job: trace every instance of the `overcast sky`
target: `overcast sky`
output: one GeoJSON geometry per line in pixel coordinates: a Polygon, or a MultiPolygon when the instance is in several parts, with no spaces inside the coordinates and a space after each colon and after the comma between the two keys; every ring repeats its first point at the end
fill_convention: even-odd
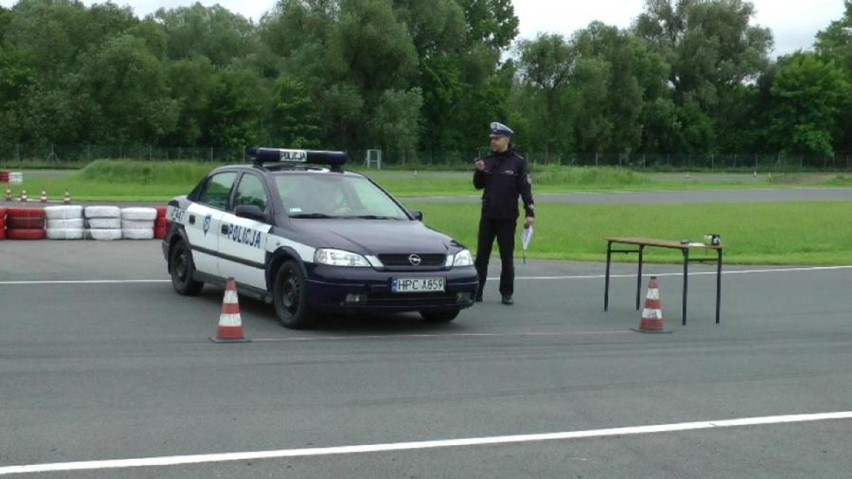
{"type": "MultiPolygon", "coordinates": [[[[534,38],[537,33],[557,33],[569,36],[575,31],[585,27],[593,21],[598,20],[606,24],[626,28],[642,12],[644,0],[602,0],[580,1],[558,0],[513,0],[515,11],[520,20],[520,38],[534,38]]],[[[801,49],[806,50],[812,47],[817,32],[826,28],[831,21],[840,20],[844,11],[843,0],[751,0],[756,10],[756,16],[752,23],[771,29],[775,42],[773,55],[782,55],[801,49]]],[[[227,9],[256,21],[276,4],[276,0],[200,0],[202,4],[210,6],[218,4],[227,9]]],[[[116,4],[131,7],[138,17],[143,17],[161,7],[170,8],[194,4],[194,0],[113,0],[116,4]]],[[[0,4],[7,7],[15,4],[17,0],[0,0],[0,4]]],[[[102,3],[98,0],[83,0],[85,4],[102,3]]]]}

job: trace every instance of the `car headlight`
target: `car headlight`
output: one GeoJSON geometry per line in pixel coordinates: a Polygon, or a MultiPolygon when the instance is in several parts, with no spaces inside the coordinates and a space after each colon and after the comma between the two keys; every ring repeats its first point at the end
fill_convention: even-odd
{"type": "Polygon", "coordinates": [[[453,267],[468,266],[472,266],[474,263],[472,256],[469,250],[464,249],[455,255],[453,262],[453,267]]]}
{"type": "Polygon", "coordinates": [[[342,250],[321,248],[316,250],[314,257],[315,263],[320,264],[335,266],[369,267],[370,265],[366,258],[359,254],[354,253],[342,250]]]}

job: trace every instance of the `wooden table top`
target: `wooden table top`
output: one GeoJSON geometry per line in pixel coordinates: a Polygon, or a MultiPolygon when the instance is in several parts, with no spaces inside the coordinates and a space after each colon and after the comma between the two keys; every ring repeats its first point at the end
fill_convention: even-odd
{"type": "Polygon", "coordinates": [[[708,245],[702,242],[691,242],[684,243],[680,241],[665,240],[659,239],[639,237],[607,237],[606,239],[608,242],[646,246],[669,248],[676,249],[704,249],[719,250],[724,249],[724,245],[708,245]]]}

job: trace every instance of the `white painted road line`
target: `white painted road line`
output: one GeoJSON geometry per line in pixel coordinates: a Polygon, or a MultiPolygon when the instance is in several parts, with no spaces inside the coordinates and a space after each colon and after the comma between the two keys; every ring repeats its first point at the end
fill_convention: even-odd
{"type": "Polygon", "coordinates": [[[142,467],[168,466],[282,458],[322,456],[442,448],[507,444],[622,436],[737,427],[852,419],[852,411],[774,416],[695,422],[551,433],[425,441],[315,448],[289,449],[263,451],[140,458],[6,466],[0,466],[0,475],[111,469],[142,467]]]}
{"type": "MultiPolygon", "coordinates": [[[[42,281],[38,280],[22,281],[0,281],[0,286],[11,285],[64,285],[87,284],[131,284],[154,283],[170,283],[170,279],[140,279],[136,280],[48,280],[42,281]]],[[[722,275],[749,274],[757,274],[787,272],[838,271],[836,270],[852,270],[852,265],[846,266],[804,267],[777,268],[746,270],[731,270],[723,271],[722,275]]],[[[563,280],[602,279],[606,276],[602,274],[594,275],[562,275],[540,276],[516,276],[515,280],[563,280]]],[[[642,273],[645,277],[653,275],[658,277],[673,276],[682,276],[682,272],[673,272],[669,273],[642,273]]],[[[688,276],[716,275],[716,271],[690,272],[688,276]]],[[[635,278],[636,274],[611,274],[609,278],[635,278]]],[[[500,277],[488,277],[489,280],[498,280],[500,277]]],[[[644,266],[647,270],[649,264],[644,266]]]]}

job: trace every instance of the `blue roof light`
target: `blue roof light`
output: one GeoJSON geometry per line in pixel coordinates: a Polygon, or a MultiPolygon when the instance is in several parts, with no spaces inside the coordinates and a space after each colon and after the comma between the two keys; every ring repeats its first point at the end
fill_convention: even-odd
{"type": "Polygon", "coordinates": [[[348,157],[347,153],[340,151],[305,150],[297,149],[264,148],[248,148],[247,153],[254,165],[261,166],[265,163],[279,162],[312,164],[323,165],[340,168],[348,161],[348,157]]]}

